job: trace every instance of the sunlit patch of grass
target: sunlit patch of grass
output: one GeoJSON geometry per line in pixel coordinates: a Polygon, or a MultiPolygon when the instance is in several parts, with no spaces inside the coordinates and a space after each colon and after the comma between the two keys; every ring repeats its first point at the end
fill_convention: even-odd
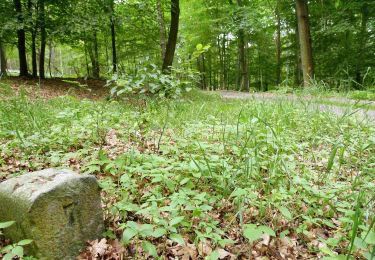
{"type": "Polygon", "coordinates": [[[173,247],[184,244],[196,249],[200,246],[209,247],[213,253],[220,249],[235,255],[248,257],[265,256],[273,250],[285,250],[296,257],[347,256],[362,257],[371,256],[374,244],[374,202],[375,129],[373,123],[349,114],[337,116],[314,109],[304,103],[284,100],[223,100],[218,96],[207,95],[193,91],[179,100],[156,100],[144,97],[135,102],[79,100],[69,97],[54,98],[49,100],[30,100],[23,95],[0,102],[0,145],[1,149],[0,172],[9,177],[9,173],[24,172],[50,167],[68,167],[98,176],[103,190],[108,238],[121,240],[129,248],[143,248],[143,258],[148,253],[166,255],[173,247]]]}

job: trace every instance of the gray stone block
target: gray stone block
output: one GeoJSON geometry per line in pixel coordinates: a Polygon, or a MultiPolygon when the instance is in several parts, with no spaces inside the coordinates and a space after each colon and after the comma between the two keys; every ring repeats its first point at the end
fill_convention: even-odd
{"type": "Polygon", "coordinates": [[[16,242],[25,239],[31,239],[35,242],[26,248],[28,253],[40,259],[75,259],[87,240],[92,240],[100,237],[104,227],[99,186],[95,177],[77,174],[69,170],[48,169],[12,178],[0,184],[0,222],[11,221],[16,221],[15,225],[4,230],[5,236],[16,242]]]}

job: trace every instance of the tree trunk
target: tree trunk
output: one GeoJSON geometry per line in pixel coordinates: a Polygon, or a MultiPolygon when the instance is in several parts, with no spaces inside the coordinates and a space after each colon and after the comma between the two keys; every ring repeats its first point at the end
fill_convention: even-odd
{"type": "Polygon", "coordinates": [[[164,59],[163,63],[162,70],[164,73],[169,74],[171,73],[171,69],[173,62],[176,47],[179,25],[179,17],[180,13],[179,0],[171,0],[171,20],[169,36],[164,59]]]}
{"type": "Polygon", "coordinates": [[[100,76],[100,74],[99,58],[98,45],[97,34],[98,33],[94,32],[93,43],[93,49],[89,51],[92,64],[92,66],[93,78],[98,79],[100,76]]]}
{"type": "MultiPolygon", "coordinates": [[[[239,59],[239,66],[240,72],[239,83],[239,87],[240,91],[244,91],[248,92],[249,90],[249,76],[248,72],[247,55],[247,43],[244,29],[240,28],[238,32],[238,39],[239,59]]],[[[238,5],[243,8],[243,4],[242,0],[237,0],[238,5]]]]}
{"type": "Polygon", "coordinates": [[[240,91],[244,91],[248,92],[249,90],[249,77],[248,73],[247,54],[247,49],[246,45],[247,45],[245,38],[245,34],[243,29],[242,28],[239,32],[238,38],[239,58],[240,79],[240,83],[239,87],[240,91]]]}
{"type": "Polygon", "coordinates": [[[280,8],[280,4],[279,0],[278,0],[275,14],[276,14],[276,59],[277,63],[276,72],[276,84],[279,85],[281,84],[282,63],[281,56],[282,52],[281,33],[281,27],[280,8]]]}
{"type": "Polygon", "coordinates": [[[363,70],[363,57],[365,52],[367,40],[368,40],[368,34],[367,25],[369,17],[369,9],[367,3],[364,3],[361,9],[361,17],[362,15],[361,24],[361,30],[358,45],[359,48],[358,53],[358,57],[356,67],[356,81],[357,83],[362,85],[363,83],[362,68],[363,70]]]}
{"type": "Polygon", "coordinates": [[[54,77],[52,75],[52,70],[51,66],[53,54],[53,50],[52,41],[50,41],[49,44],[49,56],[48,63],[48,67],[50,78],[54,77]]]}
{"type": "MultiPolygon", "coordinates": [[[[37,30],[38,28],[36,24],[35,23],[34,25],[32,21],[30,27],[31,34],[31,38],[32,44],[31,42],[32,57],[31,55],[32,61],[32,77],[35,78],[37,77],[37,61],[36,42],[37,30]]],[[[33,20],[33,7],[32,0],[28,0],[28,14],[31,20],[33,20]]]]}
{"type": "Polygon", "coordinates": [[[114,0],[111,0],[111,18],[110,22],[111,28],[111,32],[112,50],[112,54],[113,72],[116,73],[117,71],[117,55],[116,44],[116,40],[115,21],[115,15],[114,4],[114,0]]]}
{"type": "Polygon", "coordinates": [[[45,78],[45,62],[46,42],[46,37],[45,18],[45,2],[44,0],[40,0],[39,2],[40,14],[40,18],[39,20],[40,24],[41,40],[39,66],[39,77],[43,79],[45,78]]]}
{"type": "Polygon", "coordinates": [[[223,79],[224,81],[223,86],[224,88],[222,89],[228,89],[227,82],[228,81],[227,76],[228,78],[227,69],[227,52],[226,47],[227,43],[226,38],[227,40],[227,35],[225,32],[223,35],[223,67],[223,79]]]}
{"type": "Polygon", "coordinates": [[[26,54],[26,42],[25,31],[23,27],[24,20],[22,12],[22,9],[21,0],[13,0],[14,5],[16,13],[17,13],[17,21],[19,26],[20,26],[17,32],[18,43],[17,43],[19,58],[19,64],[20,76],[29,76],[28,71],[27,61],[26,54]]]}
{"type": "Polygon", "coordinates": [[[298,26],[299,36],[300,47],[302,66],[304,82],[305,87],[310,85],[311,81],[314,77],[314,68],[313,63],[312,48],[310,31],[309,18],[308,5],[307,0],[296,0],[296,9],[298,26]]]}
{"type": "Polygon", "coordinates": [[[166,34],[165,23],[164,12],[162,2],[162,0],[157,0],[156,3],[158,19],[159,26],[160,42],[161,54],[162,60],[164,59],[166,50],[166,34]]]}
{"type": "Polygon", "coordinates": [[[5,76],[6,76],[7,72],[7,64],[6,53],[4,44],[0,41],[0,64],[1,62],[0,71],[0,77],[5,76]]]}

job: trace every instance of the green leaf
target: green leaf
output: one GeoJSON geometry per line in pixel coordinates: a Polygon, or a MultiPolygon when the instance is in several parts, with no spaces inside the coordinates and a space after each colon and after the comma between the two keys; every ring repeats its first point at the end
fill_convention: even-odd
{"type": "Polygon", "coordinates": [[[24,253],[24,250],[22,246],[16,246],[12,249],[11,253],[18,256],[19,257],[23,257],[24,253]]]}
{"type": "Polygon", "coordinates": [[[166,229],[162,228],[156,228],[153,233],[152,236],[156,238],[159,238],[163,236],[167,233],[166,229]]]}
{"type": "Polygon", "coordinates": [[[189,182],[190,180],[190,178],[184,178],[180,183],[180,185],[183,185],[189,182]]]}
{"type": "Polygon", "coordinates": [[[334,160],[336,156],[338,148],[338,147],[337,143],[333,148],[331,152],[330,157],[328,161],[327,168],[327,172],[329,173],[332,169],[334,164],[334,160]]]}
{"type": "Polygon", "coordinates": [[[259,226],[258,228],[261,232],[270,236],[271,236],[275,237],[276,235],[275,233],[270,227],[266,226],[259,226]]]}
{"type": "Polygon", "coordinates": [[[140,235],[144,236],[142,237],[152,236],[154,231],[154,226],[150,224],[142,224],[144,225],[140,225],[138,230],[140,235]]]}
{"type": "Polygon", "coordinates": [[[17,243],[17,245],[22,246],[24,246],[32,243],[33,241],[34,240],[27,239],[26,240],[22,240],[17,243]]]}
{"type": "Polygon", "coordinates": [[[12,260],[16,255],[11,253],[7,253],[9,254],[5,254],[3,257],[3,260],[12,260]]]}
{"type": "Polygon", "coordinates": [[[371,231],[370,231],[367,236],[365,240],[366,243],[368,244],[375,245],[375,232],[371,231]]]}
{"type": "Polygon", "coordinates": [[[0,223],[0,229],[4,229],[9,227],[13,225],[15,222],[16,221],[10,221],[6,222],[0,223]]]}
{"type": "Polygon", "coordinates": [[[245,225],[244,233],[244,237],[248,239],[251,242],[253,242],[259,239],[265,234],[269,235],[270,236],[276,236],[275,232],[270,228],[267,226],[260,226],[258,227],[254,224],[249,224],[245,225]]]}
{"type": "Polygon", "coordinates": [[[219,259],[220,255],[221,254],[217,251],[219,250],[214,250],[216,251],[213,251],[210,255],[205,258],[205,260],[215,260],[219,259]]]}
{"type": "Polygon", "coordinates": [[[170,222],[170,226],[174,226],[178,224],[184,220],[184,217],[182,216],[177,217],[173,218],[170,222]]]}
{"type": "Polygon", "coordinates": [[[125,243],[129,243],[132,238],[138,234],[139,233],[135,230],[131,228],[128,228],[124,230],[122,239],[125,243]]]}
{"type": "Polygon", "coordinates": [[[292,220],[293,218],[291,213],[288,208],[281,206],[277,208],[279,209],[279,210],[284,217],[288,220],[292,220]]]}
{"type": "Polygon", "coordinates": [[[263,234],[256,226],[257,225],[251,224],[247,224],[249,225],[245,225],[244,233],[244,237],[248,239],[251,242],[253,242],[261,238],[263,234]]]}
{"type": "Polygon", "coordinates": [[[199,51],[203,49],[203,45],[202,44],[198,44],[196,47],[197,50],[199,51]]]}
{"type": "Polygon", "coordinates": [[[151,243],[147,241],[143,241],[142,243],[142,247],[145,251],[146,252],[150,255],[154,257],[157,257],[158,256],[156,247],[151,243]]]}
{"type": "Polygon", "coordinates": [[[185,245],[185,242],[183,238],[180,234],[171,234],[169,237],[171,240],[181,245],[185,245]]]}

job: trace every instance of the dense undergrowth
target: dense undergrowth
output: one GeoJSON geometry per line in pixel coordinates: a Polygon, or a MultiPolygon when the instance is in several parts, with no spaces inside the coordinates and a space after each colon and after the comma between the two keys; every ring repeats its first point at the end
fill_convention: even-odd
{"type": "Polygon", "coordinates": [[[277,259],[329,257],[333,259],[362,258],[373,259],[375,252],[374,210],[375,206],[375,124],[368,119],[348,113],[340,117],[311,108],[302,101],[224,101],[217,97],[194,92],[180,100],[173,101],[160,99],[141,98],[122,101],[103,101],[81,100],[66,96],[46,100],[29,98],[25,95],[13,96],[10,90],[3,85],[0,89],[0,149],[0,178],[4,179],[18,174],[50,167],[69,167],[83,173],[94,174],[100,179],[104,204],[107,230],[104,236],[106,240],[92,242],[81,258],[88,258],[99,243],[106,250],[100,252],[103,259],[118,255],[143,259],[149,256],[167,258],[247,259],[261,256],[277,259]]]}

